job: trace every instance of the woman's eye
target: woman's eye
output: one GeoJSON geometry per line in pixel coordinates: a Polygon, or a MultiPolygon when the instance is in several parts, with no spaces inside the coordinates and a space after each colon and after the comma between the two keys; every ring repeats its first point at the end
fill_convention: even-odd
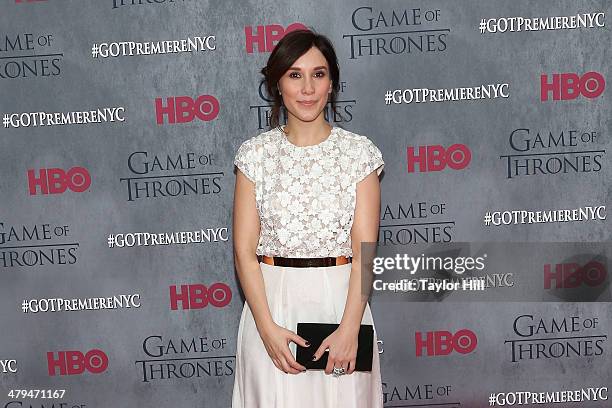
{"type": "MultiPolygon", "coordinates": [[[[325,76],[325,72],[321,71],[320,71],[316,73],[315,72],[315,76],[319,78],[321,78],[325,76]]],[[[297,72],[293,72],[289,74],[289,77],[294,78],[298,78],[300,74],[297,72]]]]}

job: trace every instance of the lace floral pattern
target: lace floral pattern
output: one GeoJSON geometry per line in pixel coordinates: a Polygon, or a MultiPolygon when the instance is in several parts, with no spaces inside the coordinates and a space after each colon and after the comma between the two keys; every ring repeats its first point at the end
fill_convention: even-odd
{"type": "Polygon", "coordinates": [[[236,153],[234,163],[255,185],[256,203],[260,219],[260,235],[256,253],[260,255],[291,257],[319,257],[352,256],[350,231],[352,227],[356,198],[356,184],[373,171],[380,175],[384,166],[382,154],[369,138],[334,126],[328,138],[318,144],[310,146],[296,146],[290,142],[280,128],[261,133],[243,142],[236,153]]]}

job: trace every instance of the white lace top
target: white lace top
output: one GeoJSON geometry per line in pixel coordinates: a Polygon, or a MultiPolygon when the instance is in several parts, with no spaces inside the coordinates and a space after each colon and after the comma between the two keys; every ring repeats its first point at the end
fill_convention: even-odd
{"type": "Polygon", "coordinates": [[[352,256],[350,231],[352,227],[356,198],[356,183],[375,170],[380,174],[384,166],[382,154],[369,138],[334,126],[328,138],[316,145],[299,147],[290,142],[280,128],[275,128],[245,140],[238,149],[233,163],[255,184],[256,204],[260,219],[260,234],[256,254],[261,255],[304,258],[309,257],[321,257],[352,256]]]}

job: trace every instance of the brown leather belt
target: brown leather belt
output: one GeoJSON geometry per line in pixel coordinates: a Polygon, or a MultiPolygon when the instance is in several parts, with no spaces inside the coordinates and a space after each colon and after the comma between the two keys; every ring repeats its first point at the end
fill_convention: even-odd
{"type": "Polygon", "coordinates": [[[289,267],[321,267],[341,265],[353,262],[352,261],[352,257],[341,256],[335,257],[307,258],[295,258],[259,255],[257,257],[259,261],[271,265],[289,267]]]}

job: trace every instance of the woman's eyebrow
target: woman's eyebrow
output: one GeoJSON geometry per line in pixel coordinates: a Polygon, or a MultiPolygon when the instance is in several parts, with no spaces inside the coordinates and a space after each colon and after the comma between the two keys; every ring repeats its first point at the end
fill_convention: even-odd
{"type": "MultiPolygon", "coordinates": [[[[323,66],[318,66],[313,68],[314,70],[321,69],[327,69],[327,67],[323,66]]],[[[301,71],[301,68],[297,67],[290,67],[289,69],[301,71]]]]}

